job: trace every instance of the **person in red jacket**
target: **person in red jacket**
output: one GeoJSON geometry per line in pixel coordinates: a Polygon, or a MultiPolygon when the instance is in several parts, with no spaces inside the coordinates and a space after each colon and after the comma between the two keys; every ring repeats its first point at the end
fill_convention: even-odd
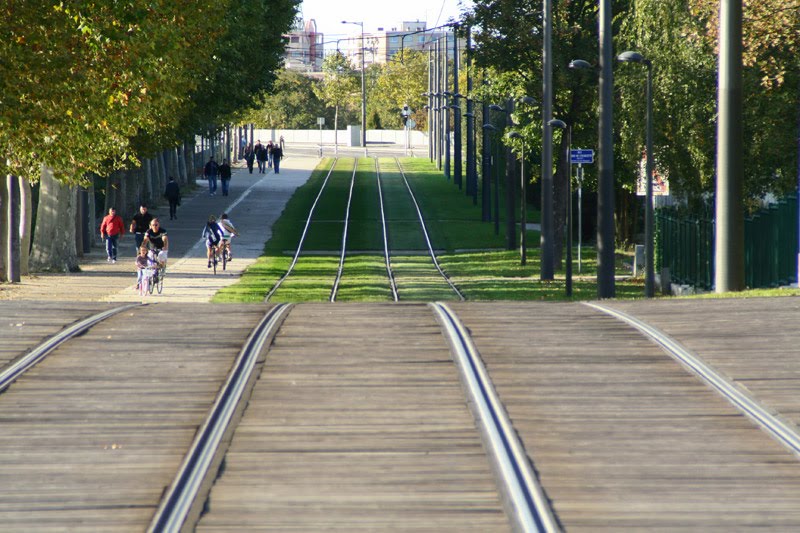
{"type": "Polygon", "coordinates": [[[124,226],[122,218],[116,214],[115,208],[110,207],[107,215],[104,217],[100,226],[100,238],[105,240],[107,255],[108,255],[107,262],[116,263],[117,256],[118,240],[124,232],[124,226]]]}

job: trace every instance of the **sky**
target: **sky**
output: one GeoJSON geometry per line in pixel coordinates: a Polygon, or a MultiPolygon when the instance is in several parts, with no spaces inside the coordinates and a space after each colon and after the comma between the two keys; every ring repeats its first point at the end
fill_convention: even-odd
{"type": "Polygon", "coordinates": [[[470,0],[403,0],[397,1],[375,0],[302,0],[301,9],[304,21],[315,19],[318,31],[324,34],[325,41],[359,33],[360,29],[358,25],[342,24],[342,20],[364,22],[364,32],[376,32],[380,26],[386,30],[399,26],[402,21],[426,21],[428,29],[445,23],[451,18],[457,19],[460,11],[459,6],[460,1],[471,6],[470,0]]]}

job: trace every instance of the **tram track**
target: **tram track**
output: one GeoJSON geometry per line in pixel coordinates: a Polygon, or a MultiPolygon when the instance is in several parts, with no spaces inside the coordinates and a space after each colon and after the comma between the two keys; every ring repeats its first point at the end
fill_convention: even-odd
{"type": "Polygon", "coordinates": [[[264,301],[268,303],[270,299],[283,283],[291,274],[299,259],[315,210],[324,191],[331,175],[335,168],[339,158],[334,158],[326,176],[320,188],[310,209],[294,255],[289,267],[282,277],[278,280],[266,295],[264,301]]]}
{"type": "Polygon", "coordinates": [[[380,530],[397,518],[410,525],[436,523],[452,531],[552,531],[636,526],[645,530],[711,523],[726,529],[762,524],[782,524],[792,530],[800,479],[798,453],[774,434],[769,437],[708,387],[661,350],[675,340],[655,329],[650,321],[605,311],[604,304],[328,304],[245,306],[235,309],[236,332],[210,344],[198,339],[204,328],[189,316],[176,320],[173,340],[161,326],[182,308],[165,304],[122,306],[137,310],[109,321],[111,315],[59,345],[57,353],[1,396],[5,434],[0,436],[0,458],[15,457],[14,479],[1,477],[0,509],[20,508],[9,528],[22,530],[49,516],[71,521],[79,509],[81,524],[111,523],[123,508],[129,529],[160,531],[234,529],[230,521],[312,531],[333,524],[367,524],[366,529],[380,530]],[[162,353],[139,353],[134,342],[148,330],[162,353]],[[505,512],[499,518],[486,484],[496,487],[505,512]],[[38,501],[32,486],[59,484],[38,501]],[[213,492],[234,485],[236,496],[213,492]],[[295,509],[301,501],[309,511],[299,516],[295,509]],[[529,320],[548,312],[549,321],[529,320]],[[33,502],[24,512],[21,497],[33,502]],[[506,516],[509,529],[496,525],[506,516]]]}
{"type": "Polygon", "coordinates": [[[85,333],[95,325],[113,316],[130,309],[141,306],[143,304],[131,304],[120,306],[104,311],[95,314],[67,327],[60,332],[46,340],[15,361],[11,363],[0,371],[0,392],[4,391],[18,378],[63,344],[76,337],[85,333]]]}

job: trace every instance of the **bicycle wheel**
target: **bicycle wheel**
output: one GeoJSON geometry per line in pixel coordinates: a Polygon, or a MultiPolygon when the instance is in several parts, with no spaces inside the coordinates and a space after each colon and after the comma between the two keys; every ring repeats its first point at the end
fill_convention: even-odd
{"type": "Polygon", "coordinates": [[[212,262],[214,275],[216,275],[217,271],[218,257],[218,253],[215,251],[212,255],[213,257],[212,262]]]}
{"type": "Polygon", "coordinates": [[[159,268],[159,271],[158,278],[156,286],[158,294],[162,293],[165,274],[165,268],[159,268]]]}
{"type": "Polygon", "coordinates": [[[225,248],[223,246],[223,249],[221,253],[222,263],[222,268],[224,272],[226,270],[227,258],[227,252],[225,248]]]}
{"type": "Polygon", "coordinates": [[[147,288],[147,292],[152,295],[154,287],[154,285],[159,282],[158,281],[158,273],[157,271],[152,274],[152,278],[148,279],[147,288]]]}

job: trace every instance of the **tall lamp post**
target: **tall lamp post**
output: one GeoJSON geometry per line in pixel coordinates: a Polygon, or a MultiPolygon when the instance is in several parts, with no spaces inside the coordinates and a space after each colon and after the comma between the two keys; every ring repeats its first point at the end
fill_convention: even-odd
{"type": "Polygon", "coordinates": [[[645,297],[650,298],[654,297],[654,224],[653,201],[653,154],[652,139],[653,135],[652,114],[652,62],[636,51],[627,51],[622,53],[617,57],[617,61],[639,63],[645,65],[647,69],[646,102],[646,177],[645,220],[645,297]]]}
{"type": "Polygon", "coordinates": [[[359,25],[361,30],[361,107],[361,140],[365,157],[367,156],[366,131],[366,96],[365,73],[365,62],[364,31],[364,25],[363,21],[359,22],[351,21],[342,21],[342,24],[350,24],[359,25]]]}
{"type": "MultiPolygon", "coordinates": [[[[487,170],[489,174],[493,174],[494,178],[494,186],[495,190],[494,197],[494,227],[495,235],[499,235],[499,204],[498,169],[497,142],[494,138],[491,147],[488,151],[490,158],[487,160],[492,162],[487,165],[487,170]]],[[[491,123],[485,123],[483,126],[484,133],[491,132],[492,138],[500,130],[491,123]]],[[[488,175],[484,175],[484,192],[490,190],[487,179],[488,175]]],[[[490,201],[490,194],[483,195],[490,201]]],[[[490,147],[489,142],[484,145],[490,147]]]]}
{"type": "Polygon", "coordinates": [[[556,127],[564,130],[567,137],[566,152],[565,154],[568,171],[567,182],[567,197],[566,244],[566,274],[565,292],[567,296],[572,296],[572,202],[571,171],[570,155],[571,151],[571,127],[563,121],[558,119],[552,119],[547,123],[551,128],[556,127]]]}

